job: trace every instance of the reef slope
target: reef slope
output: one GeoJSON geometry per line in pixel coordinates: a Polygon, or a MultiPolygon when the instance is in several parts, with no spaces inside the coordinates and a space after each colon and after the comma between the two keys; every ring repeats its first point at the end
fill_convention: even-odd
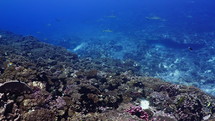
{"type": "Polygon", "coordinates": [[[1,31],[0,46],[0,120],[47,121],[76,121],[81,120],[94,121],[98,120],[107,121],[129,121],[133,120],[174,121],[188,121],[215,120],[215,98],[194,87],[189,87],[181,85],[177,85],[165,82],[156,78],[137,76],[140,68],[134,61],[125,61],[123,62],[106,58],[104,59],[78,58],[76,54],[69,52],[65,48],[58,47],[41,42],[33,36],[24,36],[18,35],[8,32],[1,31]],[[149,102],[149,108],[137,110],[135,109],[143,100],[149,102]]]}

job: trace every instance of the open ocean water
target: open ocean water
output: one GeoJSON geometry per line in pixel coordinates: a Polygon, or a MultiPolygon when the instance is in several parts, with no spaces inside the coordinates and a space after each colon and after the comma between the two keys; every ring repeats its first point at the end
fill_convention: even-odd
{"type": "Polygon", "coordinates": [[[215,0],[0,0],[0,29],[5,30],[24,35],[34,35],[42,41],[67,48],[70,51],[77,53],[80,57],[103,58],[110,58],[119,59],[123,61],[130,60],[136,61],[141,67],[141,74],[155,77],[178,84],[191,85],[195,86],[210,94],[215,95],[215,6],[215,0]]]}

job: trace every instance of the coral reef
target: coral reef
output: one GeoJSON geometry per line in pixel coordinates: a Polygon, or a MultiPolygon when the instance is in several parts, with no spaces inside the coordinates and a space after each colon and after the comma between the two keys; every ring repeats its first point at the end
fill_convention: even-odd
{"type": "Polygon", "coordinates": [[[149,120],[148,117],[149,119],[149,115],[146,113],[148,112],[146,112],[139,106],[134,106],[136,107],[132,107],[128,110],[126,111],[128,112],[132,115],[136,115],[138,117],[147,121],[149,120]]]}
{"type": "Polygon", "coordinates": [[[0,94],[0,120],[29,121],[69,121],[86,120],[90,121],[101,120],[107,120],[114,121],[118,120],[129,121],[133,120],[138,121],[144,120],[165,121],[188,121],[215,120],[215,98],[203,92],[196,87],[179,85],[168,83],[156,78],[139,76],[140,68],[134,61],[121,62],[123,61],[105,58],[101,59],[84,58],[80,58],[75,54],[70,52],[63,48],[44,43],[31,36],[24,37],[7,32],[0,32],[2,36],[0,39],[0,94]],[[149,109],[143,110],[139,107],[141,98],[149,101],[149,109]]]}
{"type": "MultiPolygon", "coordinates": [[[[199,88],[210,94],[215,96],[214,76],[215,72],[213,68],[215,64],[214,50],[215,42],[209,40],[213,40],[215,37],[214,31],[208,32],[194,32],[194,29],[190,30],[189,31],[187,27],[185,31],[182,28],[178,29],[174,29],[172,27],[168,27],[163,23],[148,21],[144,21],[145,26],[138,29],[139,25],[131,28],[138,30],[134,31],[129,31],[120,29],[119,32],[115,32],[111,34],[107,35],[103,34],[96,36],[94,36],[98,33],[93,33],[94,37],[90,38],[82,36],[82,41],[85,41],[86,45],[84,48],[79,49],[76,53],[82,57],[87,57],[96,58],[93,60],[97,60],[99,58],[114,58],[116,62],[109,62],[112,63],[116,63],[118,66],[124,66],[128,64],[130,65],[132,72],[136,65],[136,70],[133,72],[146,76],[150,76],[163,79],[164,80],[176,84],[191,85],[199,88]],[[117,58],[122,60],[126,63],[122,65],[117,64],[117,58]],[[129,61],[134,60],[136,61],[129,61]]],[[[76,38],[71,40],[76,41],[76,38]]]]}

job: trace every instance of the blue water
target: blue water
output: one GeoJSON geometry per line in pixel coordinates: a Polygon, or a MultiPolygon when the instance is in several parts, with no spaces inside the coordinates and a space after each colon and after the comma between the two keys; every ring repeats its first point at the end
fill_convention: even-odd
{"type": "Polygon", "coordinates": [[[114,58],[123,60],[130,59],[135,60],[143,66],[142,71],[144,75],[152,76],[176,83],[196,86],[211,94],[215,95],[214,77],[215,71],[215,52],[214,48],[215,44],[215,0],[0,0],[0,29],[11,31],[18,34],[31,35],[38,37],[42,41],[65,47],[70,51],[74,52],[83,57],[90,56],[97,58],[104,57],[114,58]]]}
{"type": "Polygon", "coordinates": [[[215,27],[214,23],[215,17],[214,6],[215,8],[215,2],[212,0],[203,1],[205,0],[149,0],[116,0],[91,0],[93,1],[85,0],[36,0],[10,0],[8,1],[4,0],[0,0],[0,11],[1,15],[0,18],[1,22],[0,23],[1,29],[4,29],[23,34],[32,34],[42,38],[55,38],[60,36],[69,36],[72,34],[79,34],[82,32],[86,33],[90,32],[95,33],[94,30],[99,31],[105,29],[110,29],[121,32],[133,31],[147,27],[148,23],[154,24],[158,24],[155,22],[146,22],[145,17],[158,16],[163,19],[166,19],[165,25],[174,29],[179,29],[193,31],[198,32],[213,31],[215,27]]]}

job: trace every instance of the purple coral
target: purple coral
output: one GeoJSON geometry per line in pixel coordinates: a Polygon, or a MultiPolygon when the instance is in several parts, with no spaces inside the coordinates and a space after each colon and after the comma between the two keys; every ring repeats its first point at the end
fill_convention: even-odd
{"type": "Polygon", "coordinates": [[[149,119],[148,120],[149,116],[148,113],[147,113],[139,106],[131,106],[133,107],[129,107],[131,108],[125,111],[131,114],[131,115],[135,115],[140,118],[145,120],[148,121],[149,119]]]}

